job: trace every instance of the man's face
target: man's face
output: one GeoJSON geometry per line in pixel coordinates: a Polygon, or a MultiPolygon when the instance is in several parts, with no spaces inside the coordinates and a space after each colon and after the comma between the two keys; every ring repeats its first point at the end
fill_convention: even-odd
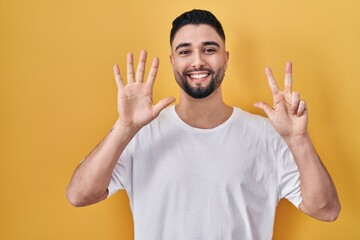
{"type": "Polygon", "coordinates": [[[170,58],[175,78],[180,87],[190,96],[197,99],[204,98],[210,95],[220,86],[225,74],[228,58],[228,52],[225,51],[225,44],[213,27],[203,24],[198,25],[187,25],[179,29],[174,38],[171,48],[171,54],[170,58]]]}

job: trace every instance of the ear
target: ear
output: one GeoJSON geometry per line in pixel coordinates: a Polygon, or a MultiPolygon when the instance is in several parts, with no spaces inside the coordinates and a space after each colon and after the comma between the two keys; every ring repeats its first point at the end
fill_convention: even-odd
{"type": "Polygon", "coordinates": [[[173,65],[174,61],[172,53],[170,54],[169,55],[169,59],[171,64],[173,65]]]}
{"type": "Polygon", "coordinates": [[[169,58],[172,69],[173,71],[174,69],[174,62],[175,62],[173,54],[171,54],[173,53],[169,54],[169,58]]]}
{"type": "Polygon", "coordinates": [[[229,52],[227,51],[224,52],[225,64],[225,71],[227,68],[229,57],[229,52]]]}

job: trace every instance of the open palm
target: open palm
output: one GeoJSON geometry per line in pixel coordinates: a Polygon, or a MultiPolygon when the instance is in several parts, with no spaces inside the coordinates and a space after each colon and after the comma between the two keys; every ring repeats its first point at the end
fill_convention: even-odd
{"type": "Polygon", "coordinates": [[[118,105],[119,121],[122,126],[140,128],[147,124],[157,117],[162,109],[171,104],[175,99],[172,97],[168,97],[161,100],[155,105],[152,102],[152,93],[154,82],[156,77],[159,64],[158,58],[154,58],[146,82],[144,82],[144,77],[147,54],[145,50],[141,51],[139,62],[137,67],[136,76],[134,72],[133,56],[130,52],[127,56],[127,83],[125,86],[122,79],[119,68],[116,64],[114,67],[114,72],[115,78],[118,88],[118,105]]]}

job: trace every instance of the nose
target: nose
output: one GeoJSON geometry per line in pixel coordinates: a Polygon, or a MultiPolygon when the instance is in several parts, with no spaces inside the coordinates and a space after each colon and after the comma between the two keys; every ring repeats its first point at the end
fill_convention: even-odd
{"type": "Polygon", "coordinates": [[[205,62],[202,55],[200,55],[202,54],[198,52],[193,54],[192,65],[193,68],[199,69],[204,66],[205,66],[205,62]]]}

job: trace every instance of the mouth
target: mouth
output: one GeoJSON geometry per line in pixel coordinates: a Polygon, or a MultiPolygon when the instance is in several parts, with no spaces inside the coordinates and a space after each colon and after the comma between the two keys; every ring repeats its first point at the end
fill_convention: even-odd
{"type": "Polygon", "coordinates": [[[209,72],[197,72],[195,73],[193,72],[186,75],[190,78],[190,80],[196,83],[199,83],[204,81],[207,80],[207,79],[210,74],[209,72]]]}

